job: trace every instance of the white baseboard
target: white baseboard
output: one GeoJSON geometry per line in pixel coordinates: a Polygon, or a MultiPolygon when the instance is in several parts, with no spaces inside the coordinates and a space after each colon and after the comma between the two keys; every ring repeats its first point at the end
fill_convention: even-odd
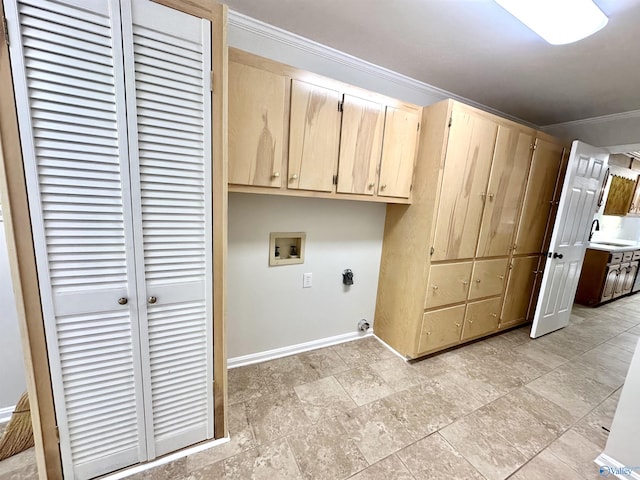
{"type": "Polygon", "coordinates": [[[0,423],[4,423],[9,421],[15,408],[15,404],[14,406],[4,407],[6,408],[0,408],[0,423]]]}
{"type": "Polygon", "coordinates": [[[229,369],[267,361],[304,352],[326,347],[355,340],[374,335],[371,333],[350,332],[349,333],[298,344],[252,354],[227,359],[227,365],[229,369]]]}
{"type": "Polygon", "coordinates": [[[602,453],[593,461],[600,467],[600,475],[604,478],[613,476],[625,480],[640,480],[640,465],[624,465],[606,454],[602,453]],[[629,469],[629,473],[627,474],[625,469],[629,469]]]}
{"type": "Polygon", "coordinates": [[[411,359],[409,358],[408,358],[403,355],[396,350],[374,334],[375,338],[384,346],[394,354],[404,361],[407,362],[411,359]]]}

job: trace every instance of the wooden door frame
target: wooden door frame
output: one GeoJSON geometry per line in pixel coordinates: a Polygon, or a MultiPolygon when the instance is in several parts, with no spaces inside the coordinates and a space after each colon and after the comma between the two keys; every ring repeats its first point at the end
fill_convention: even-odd
{"type": "MultiPolygon", "coordinates": [[[[0,41],[0,144],[0,194],[11,275],[15,296],[34,436],[36,457],[39,478],[43,480],[55,480],[63,478],[43,316],[40,296],[25,177],[7,41],[0,41]]],[[[210,0],[152,0],[156,2],[212,22],[212,190],[218,194],[213,195],[213,264],[214,406],[214,438],[221,438],[227,435],[226,407],[227,377],[225,326],[227,224],[227,7],[210,0]]],[[[0,21],[0,39],[5,37],[4,27],[0,21]]],[[[0,17],[4,18],[4,5],[0,0],[0,17]]]]}

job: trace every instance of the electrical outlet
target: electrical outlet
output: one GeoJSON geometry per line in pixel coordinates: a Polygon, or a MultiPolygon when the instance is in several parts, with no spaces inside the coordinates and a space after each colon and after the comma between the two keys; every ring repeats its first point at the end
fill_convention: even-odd
{"type": "Polygon", "coordinates": [[[312,287],[312,273],[304,273],[303,276],[303,288],[308,288],[312,287]]]}

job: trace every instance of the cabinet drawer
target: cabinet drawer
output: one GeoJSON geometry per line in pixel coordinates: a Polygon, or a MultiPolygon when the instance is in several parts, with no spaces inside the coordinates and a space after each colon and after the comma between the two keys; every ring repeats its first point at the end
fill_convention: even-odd
{"type": "Polygon", "coordinates": [[[612,264],[619,263],[621,262],[623,257],[623,253],[622,252],[618,252],[616,253],[612,253],[610,254],[609,263],[612,264]]]}
{"type": "Polygon", "coordinates": [[[484,260],[474,262],[473,273],[471,279],[469,295],[470,300],[494,295],[498,295],[502,293],[507,269],[508,259],[498,259],[494,260],[484,260]]]}
{"type": "Polygon", "coordinates": [[[633,254],[632,259],[633,261],[640,260],[640,250],[636,250],[638,251],[634,251],[633,254]]]}
{"type": "Polygon", "coordinates": [[[465,340],[484,335],[497,330],[500,320],[499,315],[503,298],[496,298],[470,303],[468,304],[464,323],[464,327],[461,340],[465,340]]]}
{"type": "Polygon", "coordinates": [[[634,252],[630,251],[628,252],[622,252],[623,254],[622,262],[629,262],[632,260],[634,252]]]}
{"type": "Polygon", "coordinates": [[[465,305],[461,305],[432,311],[424,314],[419,345],[419,350],[421,353],[448,346],[459,342],[461,334],[465,310],[465,305]]]}
{"type": "Polygon", "coordinates": [[[427,288],[425,304],[425,308],[430,308],[464,301],[467,297],[469,282],[472,266],[472,262],[461,262],[456,263],[431,266],[427,288]]]}

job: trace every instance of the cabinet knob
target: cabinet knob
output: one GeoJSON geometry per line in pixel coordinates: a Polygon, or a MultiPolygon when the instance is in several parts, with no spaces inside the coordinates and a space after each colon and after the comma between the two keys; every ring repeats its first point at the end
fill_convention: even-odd
{"type": "Polygon", "coordinates": [[[272,176],[274,177],[272,178],[278,178],[280,177],[280,173],[278,172],[274,172],[272,176]]]}
{"type": "Polygon", "coordinates": [[[464,281],[463,279],[462,284],[466,286],[466,284],[467,286],[469,282],[465,280],[464,281]]]}
{"type": "Polygon", "coordinates": [[[473,324],[473,320],[471,318],[469,321],[469,324],[473,324]]]}
{"type": "Polygon", "coordinates": [[[291,179],[294,180],[298,178],[298,174],[295,174],[295,173],[291,175],[291,179]]]}
{"type": "Polygon", "coordinates": [[[431,332],[429,331],[427,332],[426,333],[427,336],[431,335],[431,332]]]}
{"type": "Polygon", "coordinates": [[[475,279],[476,283],[479,283],[477,284],[481,283],[481,279],[476,279],[476,281],[475,279]]]}
{"type": "Polygon", "coordinates": [[[460,323],[456,323],[455,325],[458,329],[461,325],[460,323]]]}
{"type": "Polygon", "coordinates": [[[433,285],[433,290],[437,290],[439,288],[438,285],[433,285]]]}
{"type": "Polygon", "coordinates": [[[376,183],[369,183],[368,188],[370,189],[374,188],[375,184],[376,183]]]}
{"type": "Polygon", "coordinates": [[[489,195],[488,195],[490,200],[492,201],[495,195],[493,193],[489,193],[489,195]]]}
{"type": "Polygon", "coordinates": [[[490,315],[495,318],[497,318],[497,314],[495,313],[491,313],[490,315]]]}
{"type": "Polygon", "coordinates": [[[153,296],[149,296],[147,300],[149,304],[155,304],[157,301],[157,297],[153,296]]]}
{"type": "Polygon", "coordinates": [[[122,297],[118,299],[118,304],[122,305],[126,305],[128,303],[128,299],[126,297],[122,297]]]}
{"type": "Polygon", "coordinates": [[[388,186],[385,184],[383,184],[379,187],[383,190],[388,186]]]}
{"type": "Polygon", "coordinates": [[[498,275],[498,278],[502,280],[506,277],[503,275],[498,275]]]}
{"type": "Polygon", "coordinates": [[[485,192],[481,192],[483,193],[480,193],[480,195],[483,201],[484,201],[486,197],[486,193],[485,192]]]}

